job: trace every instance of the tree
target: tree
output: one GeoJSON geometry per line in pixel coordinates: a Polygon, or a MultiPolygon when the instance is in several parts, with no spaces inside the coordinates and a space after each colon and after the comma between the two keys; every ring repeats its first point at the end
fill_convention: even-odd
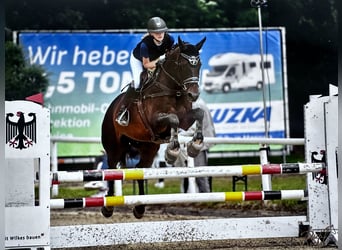
{"type": "Polygon", "coordinates": [[[10,101],[11,100],[21,100],[28,96],[42,92],[46,92],[45,91],[48,85],[48,78],[43,68],[37,65],[30,65],[25,61],[24,54],[21,47],[11,42],[6,42],[5,47],[5,99],[10,101]]]}

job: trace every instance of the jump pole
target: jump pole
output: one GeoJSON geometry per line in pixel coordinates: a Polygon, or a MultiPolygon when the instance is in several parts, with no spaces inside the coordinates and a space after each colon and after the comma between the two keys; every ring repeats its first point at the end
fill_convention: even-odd
{"type": "Polygon", "coordinates": [[[143,204],[147,205],[158,204],[166,204],[189,203],[212,202],[242,201],[272,200],[287,200],[291,199],[300,200],[304,200],[307,196],[307,192],[304,190],[282,190],[280,191],[256,191],[234,192],[223,192],[201,193],[183,193],[165,194],[143,195],[114,196],[100,197],[92,197],[69,199],[54,199],[50,200],[50,209],[77,208],[111,206],[134,205],[139,205],[143,204]]]}
{"type": "MultiPolygon", "coordinates": [[[[223,144],[257,144],[289,145],[305,145],[305,138],[226,138],[208,137],[204,137],[204,143],[223,144]]],[[[51,136],[51,168],[52,172],[58,172],[58,156],[57,143],[101,143],[101,139],[97,137],[86,137],[88,138],[80,137],[69,137],[55,136],[51,136]]],[[[179,142],[184,143],[188,142],[192,138],[189,136],[179,135],[179,142]]],[[[53,197],[58,195],[58,185],[53,185],[51,193],[53,197]]],[[[116,193],[121,194],[120,182],[115,182],[116,187],[115,190],[116,193]]],[[[269,177],[265,177],[266,183],[270,181],[269,177]]],[[[263,159],[266,159],[263,163],[267,163],[267,159],[268,158],[263,157],[263,159]]],[[[268,183],[266,186],[269,187],[268,183]]]]}
{"type": "Polygon", "coordinates": [[[223,166],[205,166],[193,168],[182,167],[162,168],[152,168],[130,169],[104,170],[95,170],[75,171],[71,172],[65,171],[61,171],[50,174],[51,183],[54,185],[60,183],[73,182],[96,181],[127,180],[143,180],[163,178],[165,179],[195,177],[204,177],[209,176],[216,177],[239,176],[247,175],[280,174],[303,174],[322,171],[324,168],[324,163],[287,163],[283,164],[255,164],[223,166]]]}

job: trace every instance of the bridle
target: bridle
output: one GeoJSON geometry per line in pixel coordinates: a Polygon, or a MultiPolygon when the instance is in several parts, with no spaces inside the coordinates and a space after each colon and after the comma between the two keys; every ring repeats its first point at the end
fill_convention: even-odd
{"type": "MultiPolygon", "coordinates": [[[[167,71],[164,66],[164,63],[160,64],[161,68],[167,76],[185,91],[187,89],[187,85],[190,84],[199,84],[199,77],[194,77],[194,76],[187,78],[182,81],[182,83],[178,81],[168,72],[167,71]]],[[[181,56],[189,62],[192,67],[196,67],[200,62],[200,58],[199,55],[195,56],[190,56],[184,53],[180,53],[181,56]]],[[[179,60],[174,60],[175,64],[176,62],[177,67],[180,65],[179,60]]]]}

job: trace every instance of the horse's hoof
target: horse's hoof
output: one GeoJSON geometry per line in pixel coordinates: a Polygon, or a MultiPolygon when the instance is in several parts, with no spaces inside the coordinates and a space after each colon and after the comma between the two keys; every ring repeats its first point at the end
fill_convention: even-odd
{"type": "Polygon", "coordinates": [[[204,145],[203,142],[199,144],[194,143],[194,142],[191,141],[187,143],[187,153],[189,157],[193,157],[193,158],[197,156],[204,145]]]}
{"type": "Polygon", "coordinates": [[[165,152],[165,159],[167,163],[172,165],[177,159],[179,155],[180,151],[179,149],[174,150],[168,149],[166,149],[165,152]]]}
{"type": "Polygon", "coordinates": [[[114,209],[113,207],[102,207],[101,210],[102,215],[107,218],[111,217],[113,215],[114,209]]]}
{"type": "Polygon", "coordinates": [[[133,213],[135,217],[135,218],[140,219],[142,218],[145,212],[145,206],[143,205],[139,205],[141,206],[135,206],[133,209],[133,213]]]}

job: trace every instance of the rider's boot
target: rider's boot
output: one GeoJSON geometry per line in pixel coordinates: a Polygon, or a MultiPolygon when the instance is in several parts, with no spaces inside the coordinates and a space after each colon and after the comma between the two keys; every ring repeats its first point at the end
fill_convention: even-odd
{"type": "Polygon", "coordinates": [[[116,120],[121,126],[128,126],[129,122],[129,111],[128,109],[130,104],[138,97],[138,93],[139,93],[135,88],[130,86],[127,90],[125,94],[125,98],[123,103],[118,113],[116,120]]]}

